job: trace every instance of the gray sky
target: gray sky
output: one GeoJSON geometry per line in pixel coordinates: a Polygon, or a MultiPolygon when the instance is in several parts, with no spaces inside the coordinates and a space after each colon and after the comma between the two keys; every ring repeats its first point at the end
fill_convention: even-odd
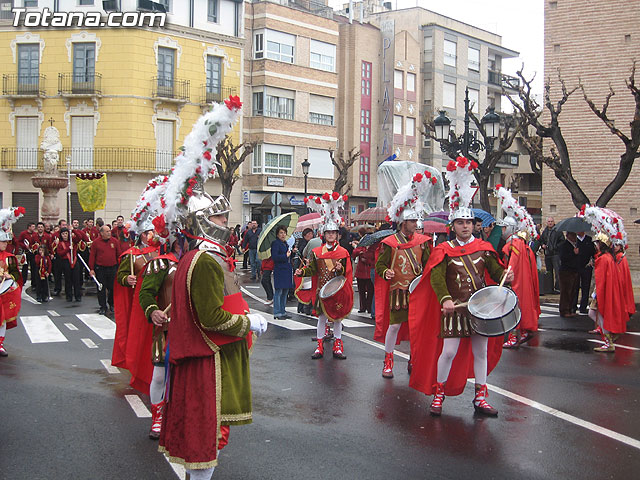
{"type": "MultiPolygon", "coordinates": [[[[514,75],[516,71],[525,65],[525,78],[530,78],[536,73],[534,88],[535,94],[542,94],[543,85],[544,39],[544,9],[543,0],[392,0],[394,8],[406,8],[418,6],[469,24],[502,36],[502,46],[520,52],[520,58],[503,61],[503,73],[514,75]]],[[[349,2],[348,0],[329,0],[330,5],[337,7],[349,2]]]]}

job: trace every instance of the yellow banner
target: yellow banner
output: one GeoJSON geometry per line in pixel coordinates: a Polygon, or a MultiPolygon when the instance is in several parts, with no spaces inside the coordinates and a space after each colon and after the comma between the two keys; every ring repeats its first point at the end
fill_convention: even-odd
{"type": "Polygon", "coordinates": [[[85,212],[100,210],[105,208],[107,191],[107,177],[105,173],[96,177],[83,178],[85,175],[76,175],[76,184],[78,195],[78,199],[81,206],[85,212]]]}

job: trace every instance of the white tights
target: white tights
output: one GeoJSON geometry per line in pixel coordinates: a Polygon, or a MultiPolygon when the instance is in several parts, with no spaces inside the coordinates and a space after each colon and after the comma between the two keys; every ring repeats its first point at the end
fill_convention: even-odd
{"type": "Polygon", "coordinates": [[[189,475],[191,480],[210,480],[216,467],[211,467],[206,469],[186,469],[186,471],[189,475]]]}
{"type": "MultiPolygon", "coordinates": [[[[325,314],[320,314],[318,318],[317,325],[317,338],[322,339],[325,334],[326,325],[328,320],[325,314]]],[[[341,339],[342,327],[342,321],[335,321],[333,327],[333,331],[335,339],[341,339]]]]}
{"type": "MultiPolygon", "coordinates": [[[[471,343],[474,360],[474,371],[475,383],[479,385],[486,385],[487,369],[487,354],[488,338],[477,334],[471,334],[471,343]]],[[[442,383],[446,381],[449,375],[452,364],[458,350],[460,338],[445,338],[443,341],[443,348],[437,364],[437,382],[442,383]]]]}
{"type": "Polygon", "coordinates": [[[391,326],[390,324],[385,337],[385,353],[393,353],[396,343],[398,334],[402,324],[392,324],[391,326]]]}
{"type": "Polygon", "coordinates": [[[150,386],[150,399],[151,403],[155,405],[163,401],[165,389],[165,366],[155,366],[154,364],[152,378],[150,386]]]}
{"type": "Polygon", "coordinates": [[[0,337],[5,337],[6,331],[6,322],[1,325],[3,326],[0,326],[0,337]]]}

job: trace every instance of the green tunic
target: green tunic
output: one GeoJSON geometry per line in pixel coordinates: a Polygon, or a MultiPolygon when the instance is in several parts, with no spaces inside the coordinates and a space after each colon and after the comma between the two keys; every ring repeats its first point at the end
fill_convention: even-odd
{"type": "Polygon", "coordinates": [[[128,284],[127,279],[128,275],[131,275],[131,259],[130,261],[131,254],[128,254],[120,258],[120,263],[118,268],[116,277],[119,284],[126,287],[132,287],[128,284]]]}
{"type": "Polygon", "coordinates": [[[164,281],[168,274],[169,268],[169,263],[167,259],[156,260],[162,262],[165,268],[159,269],[157,271],[151,271],[147,268],[144,274],[143,279],[139,293],[139,301],[142,309],[147,319],[150,321],[151,315],[155,310],[159,310],[159,306],[157,304],[157,297],[164,281]]]}

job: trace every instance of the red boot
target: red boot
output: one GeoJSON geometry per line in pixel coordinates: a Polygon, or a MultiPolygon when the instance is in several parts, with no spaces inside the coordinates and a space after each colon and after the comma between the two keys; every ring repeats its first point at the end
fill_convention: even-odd
{"type": "Polygon", "coordinates": [[[157,404],[151,404],[152,416],[152,425],[149,434],[149,438],[153,440],[157,440],[160,436],[163,416],[163,412],[165,403],[163,399],[163,401],[157,404]]]}
{"type": "Polygon", "coordinates": [[[394,359],[392,351],[391,353],[385,353],[385,355],[382,373],[382,377],[387,378],[393,378],[393,373],[394,359]]]}
{"type": "Polygon", "coordinates": [[[521,330],[521,335],[518,341],[518,345],[521,345],[529,341],[533,338],[533,333],[530,332],[526,330],[521,330]]]}
{"type": "Polygon", "coordinates": [[[327,322],[325,328],[325,333],[323,339],[325,340],[329,340],[333,339],[334,335],[333,333],[329,322],[327,322]]]}
{"type": "Polygon", "coordinates": [[[488,392],[486,384],[484,385],[479,385],[475,384],[475,397],[473,401],[474,408],[476,412],[486,415],[491,416],[498,416],[498,411],[487,402],[486,399],[488,396],[488,392]]]}
{"type": "Polygon", "coordinates": [[[442,407],[445,396],[444,391],[445,385],[444,381],[443,383],[438,383],[435,385],[436,389],[429,411],[431,415],[436,416],[440,416],[442,412],[442,407]]]}
{"type": "Polygon", "coordinates": [[[333,347],[333,357],[339,359],[344,359],[348,358],[344,355],[344,350],[343,343],[341,339],[335,339],[333,347]]]}
{"type": "Polygon", "coordinates": [[[323,357],[324,350],[323,343],[323,339],[318,339],[317,342],[317,348],[316,348],[314,353],[311,358],[314,359],[319,359],[323,357]]]}
{"type": "Polygon", "coordinates": [[[508,349],[516,348],[518,345],[518,340],[516,335],[512,330],[509,334],[507,341],[503,343],[503,348],[508,349]]]}
{"type": "Polygon", "coordinates": [[[7,351],[6,350],[3,345],[3,344],[5,337],[0,337],[0,357],[7,357],[8,355],[7,351]]]}

